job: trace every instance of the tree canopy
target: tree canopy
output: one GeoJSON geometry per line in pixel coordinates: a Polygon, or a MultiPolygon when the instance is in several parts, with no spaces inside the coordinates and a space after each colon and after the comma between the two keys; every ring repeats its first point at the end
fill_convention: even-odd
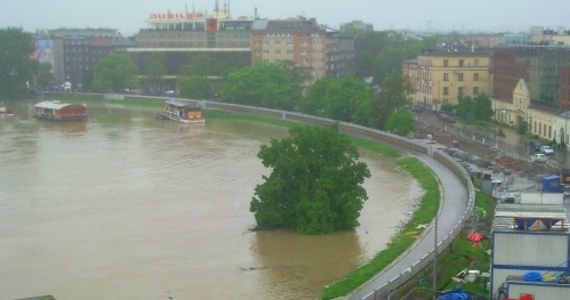
{"type": "Polygon", "coordinates": [[[376,31],[372,32],[368,32],[356,35],[355,45],[356,65],[357,75],[362,78],[369,77],[373,77],[375,83],[380,83],[388,76],[401,72],[401,65],[404,60],[416,58],[422,48],[429,48],[434,46],[437,42],[437,37],[424,37],[420,39],[410,37],[404,34],[393,31],[376,31]]]}
{"type": "Polygon", "coordinates": [[[389,117],[386,123],[385,129],[389,132],[393,133],[400,136],[407,136],[411,132],[415,130],[415,123],[414,116],[411,111],[405,108],[400,108],[393,112],[389,117]]]}
{"type": "Polygon", "coordinates": [[[222,96],[221,100],[225,102],[279,109],[290,110],[297,105],[301,96],[301,89],[300,84],[281,64],[269,63],[259,63],[252,66],[240,69],[229,74],[222,88],[222,96]]]}
{"type": "Polygon", "coordinates": [[[410,83],[399,74],[397,75],[392,75],[386,78],[382,83],[381,91],[377,93],[370,103],[369,110],[369,118],[367,124],[361,123],[363,125],[367,125],[379,129],[385,129],[386,122],[390,116],[398,109],[405,106],[408,101],[408,96],[412,88],[410,83]]]}
{"type": "Polygon", "coordinates": [[[459,96],[457,106],[448,106],[445,110],[450,111],[456,108],[457,115],[464,119],[467,123],[473,120],[482,121],[489,121],[494,114],[489,96],[484,93],[479,93],[475,98],[471,98],[471,96],[459,96]]]}
{"type": "Polygon", "coordinates": [[[358,161],[359,155],[355,147],[346,136],[339,133],[338,125],[334,125],[329,128],[307,127],[296,127],[289,130],[291,137],[278,140],[273,138],[270,145],[262,145],[258,155],[264,166],[273,170],[269,176],[263,176],[265,182],[255,187],[255,195],[250,204],[250,211],[254,213],[258,228],[288,228],[304,234],[324,234],[336,231],[355,228],[358,224],[358,218],[364,203],[367,199],[366,191],[362,186],[364,179],[371,177],[366,163],[358,161]]]}
{"type": "Polygon", "coordinates": [[[33,84],[33,77],[32,73],[36,67],[30,57],[34,50],[33,41],[31,34],[23,32],[21,28],[8,28],[0,30],[0,96],[12,98],[14,95],[25,92],[28,87],[26,83],[33,84]]]}
{"type": "Polygon", "coordinates": [[[137,68],[127,53],[120,53],[112,53],[107,56],[95,67],[91,87],[94,91],[101,92],[119,92],[126,88],[132,87],[134,82],[134,77],[137,73],[137,68]]]}
{"type": "Polygon", "coordinates": [[[320,79],[309,87],[308,94],[300,103],[300,110],[305,113],[348,122],[353,122],[356,113],[361,106],[369,102],[372,96],[370,89],[366,85],[363,81],[354,77],[347,77],[345,78],[332,80],[330,79],[320,79]]]}

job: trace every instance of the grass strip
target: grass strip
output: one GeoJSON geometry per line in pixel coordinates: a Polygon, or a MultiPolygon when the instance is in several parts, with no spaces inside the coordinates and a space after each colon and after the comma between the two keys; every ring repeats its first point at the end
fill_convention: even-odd
{"type": "Polygon", "coordinates": [[[330,285],[325,287],[321,294],[321,299],[332,299],[346,295],[359,287],[374,277],[376,274],[389,265],[414,244],[417,236],[420,236],[424,229],[421,225],[427,224],[432,221],[438,209],[440,198],[439,184],[431,169],[418,159],[411,157],[404,157],[396,161],[397,166],[403,168],[416,179],[425,192],[417,208],[408,222],[398,231],[387,245],[385,249],[381,251],[369,262],[357,268],[341,279],[330,285]]]}

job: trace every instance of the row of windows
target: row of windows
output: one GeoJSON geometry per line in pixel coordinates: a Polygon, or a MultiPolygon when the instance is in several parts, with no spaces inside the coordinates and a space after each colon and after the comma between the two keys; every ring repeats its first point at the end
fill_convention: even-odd
{"type": "MultiPolygon", "coordinates": [[[[456,73],[457,79],[459,81],[464,81],[464,73],[456,73]]],[[[478,81],[480,80],[479,73],[473,73],[473,81],[478,81]]],[[[449,81],[449,73],[443,73],[443,81],[449,81]]]]}
{"type": "MultiPolygon", "coordinates": [[[[462,67],[464,66],[473,64],[473,66],[479,66],[480,62],[478,58],[475,58],[471,63],[471,60],[459,59],[457,60],[457,64],[451,64],[450,66],[450,60],[448,59],[444,59],[443,61],[443,65],[444,67],[455,66],[462,67]]],[[[433,66],[433,59],[431,58],[419,58],[418,63],[418,65],[423,66],[433,66]]]]}
{"type": "MultiPolygon", "coordinates": [[[[457,94],[462,95],[465,93],[465,88],[463,87],[458,87],[457,90],[457,94]]],[[[472,94],[473,95],[478,95],[480,91],[479,87],[473,87],[472,94]]],[[[443,87],[442,92],[443,95],[449,95],[449,87],[443,87]]]]}

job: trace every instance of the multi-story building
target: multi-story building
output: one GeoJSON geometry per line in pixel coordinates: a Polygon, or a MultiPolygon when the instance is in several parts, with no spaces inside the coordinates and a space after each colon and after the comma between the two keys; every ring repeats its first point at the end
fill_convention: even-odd
{"type": "MultiPolygon", "coordinates": [[[[140,30],[136,38],[138,46],[127,50],[142,72],[148,57],[157,54],[162,55],[167,71],[167,78],[176,79],[180,72],[180,67],[189,64],[196,57],[200,55],[208,55],[236,68],[243,67],[250,64],[250,30],[254,19],[232,19],[228,6],[220,10],[217,5],[212,15],[208,15],[198,12],[175,13],[171,12],[163,13],[151,13],[147,21],[148,27],[140,30]]],[[[214,77],[221,74],[209,74],[214,77]]]]}
{"type": "Polygon", "coordinates": [[[329,78],[336,78],[354,75],[355,49],[355,41],[354,37],[342,35],[339,31],[327,31],[326,52],[326,57],[327,69],[326,76],[329,78]]]}
{"type": "Polygon", "coordinates": [[[327,33],[325,28],[317,24],[316,19],[295,18],[284,20],[256,20],[252,26],[251,35],[251,60],[252,64],[263,62],[275,62],[288,60],[293,62],[297,66],[306,68],[312,81],[327,77],[327,33]]]}
{"type": "Polygon", "coordinates": [[[418,63],[417,71],[418,75],[417,86],[417,91],[415,99],[416,103],[430,108],[433,110],[439,110],[441,106],[446,104],[455,105],[458,103],[458,97],[462,95],[474,97],[481,93],[489,93],[491,89],[491,78],[490,74],[491,52],[485,50],[445,48],[427,49],[423,50],[417,59],[418,63]]]}
{"type": "Polygon", "coordinates": [[[344,23],[340,25],[340,31],[343,32],[352,28],[365,32],[373,32],[374,30],[373,25],[369,23],[364,23],[363,21],[355,20],[353,21],[348,23],[344,23]]]}
{"type": "Polygon", "coordinates": [[[407,60],[402,63],[402,78],[406,79],[410,83],[412,88],[411,97],[413,102],[417,103],[422,101],[417,101],[416,96],[419,89],[418,84],[419,80],[418,75],[418,59],[413,59],[411,60],[407,60]]]}
{"type": "Polygon", "coordinates": [[[494,81],[494,87],[492,95],[500,100],[513,103],[513,90],[521,78],[525,80],[530,93],[531,105],[561,111],[570,110],[570,102],[567,102],[567,98],[561,98],[562,93],[566,91],[570,86],[569,82],[565,80],[567,71],[570,64],[570,48],[560,47],[523,45],[499,48],[494,49],[493,69],[494,81]]]}
{"type": "Polygon", "coordinates": [[[252,26],[251,37],[251,60],[252,64],[263,62],[291,61],[298,67],[306,68],[311,78],[304,85],[308,84],[322,78],[336,78],[354,75],[354,65],[355,53],[354,38],[349,36],[343,36],[340,32],[328,29],[324,26],[317,24],[317,19],[293,18],[285,20],[256,20],[252,26]]]}
{"type": "Polygon", "coordinates": [[[71,82],[74,89],[81,89],[88,86],[91,79],[93,70],[98,63],[108,54],[115,51],[122,51],[127,48],[135,45],[132,39],[122,37],[116,30],[110,29],[68,29],[64,28],[39,32],[35,35],[40,46],[40,53],[43,53],[43,60],[52,63],[56,82],[60,82],[67,81],[71,82]]]}

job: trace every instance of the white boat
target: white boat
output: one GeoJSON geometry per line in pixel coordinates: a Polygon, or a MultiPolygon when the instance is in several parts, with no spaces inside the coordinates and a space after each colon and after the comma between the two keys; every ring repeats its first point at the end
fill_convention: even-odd
{"type": "Polygon", "coordinates": [[[13,114],[10,108],[9,107],[1,106],[0,109],[0,114],[3,114],[7,116],[13,116],[13,114]]]}
{"type": "Polygon", "coordinates": [[[205,121],[202,111],[202,107],[199,102],[195,101],[190,101],[169,99],[165,103],[163,111],[155,113],[155,117],[158,119],[167,119],[189,124],[190,123],[204,123],[205,121]]]}

